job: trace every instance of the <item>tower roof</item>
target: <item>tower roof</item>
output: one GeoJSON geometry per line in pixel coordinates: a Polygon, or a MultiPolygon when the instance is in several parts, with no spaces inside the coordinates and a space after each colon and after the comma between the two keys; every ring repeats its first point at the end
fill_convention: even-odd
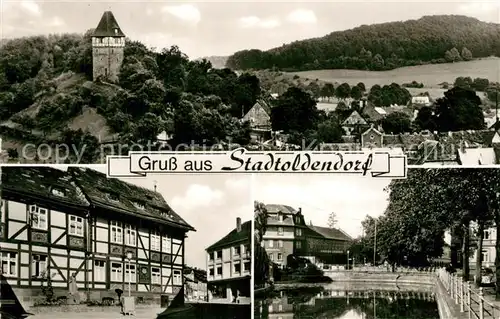
{"type": "Polygon", "coordinates": [[[112,12],[110,11],[105,11],[98,25],[93,34],[93,36],[104,37],[124,37],[125,35],[121,30],[112,12]]]}

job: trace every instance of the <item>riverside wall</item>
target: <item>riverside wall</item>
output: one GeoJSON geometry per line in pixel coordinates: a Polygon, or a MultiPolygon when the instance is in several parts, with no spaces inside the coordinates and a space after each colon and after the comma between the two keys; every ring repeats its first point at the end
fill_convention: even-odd
{"type": "Polygon", "coordinates": [[[291,282],[275,282],[275,289],[290,289],[302,287],[310,287],[321,286],[328,290],[363,291],[411,291],[432,292],[434,293],[439,313],[441,319],[460,319],[464,318],[464,314],[460,313],[460,309],[451,298],[442,284],[437,278],[437,275],[433,272],[410,272],[406,273],[402,272],[393,273],[387,272],[367,272],[345,271],[325,271],[324,274],[332,279],[332,283],[310,284],[291,282]]]}

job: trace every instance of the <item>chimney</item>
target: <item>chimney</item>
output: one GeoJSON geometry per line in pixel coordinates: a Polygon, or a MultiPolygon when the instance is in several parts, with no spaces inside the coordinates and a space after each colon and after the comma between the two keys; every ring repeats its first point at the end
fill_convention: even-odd
{"type": "Polygon", "coordinates": [[[157,182],[155,179],[154,184],[154,191],[157,192],[157,182]]]}
{"type": "Polygon", "coordinates": [[[238,217],[236,219],[236,226],[237,232],[241,232],[241,219],[242,218],[238,217]]]}
{"type": "Polygon", "coordinates": [[[298,214],[301,214],[302,212],[301,208],[299,206],[298,210],[298,214]]]}

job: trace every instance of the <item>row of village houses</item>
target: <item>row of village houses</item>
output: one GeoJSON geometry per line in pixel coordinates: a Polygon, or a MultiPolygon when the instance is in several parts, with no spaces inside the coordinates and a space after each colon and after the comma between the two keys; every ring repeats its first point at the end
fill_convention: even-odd
{"type": "MultiPolygon", "coordinates": [[[[382,128],[369,123],[365,118],[366,114],[362,115],[353,109],[341,124],[346,134],[342,138],[342,142],[316,145],[318,149],[326,151],[355,151],[366,150],[389,151],[395,154],[406,154],[410,165],[440,166],[445,165],[487,165],[500,164],[500,135],[493,124],[489,129],[472,131],[473,130],[441,133],[425,131],[418,133],[392,134],[385,134],[382,128]],[[353,133],[360,132],[360,137],[353,133]]],[[[255,139],[265,143],[271,143],[278,146],[286,143],[286,136],[280,136],[271,130],[270,116],[271,108],[265,100],[259,100],[242,119],[245,121],[249,121],[251,125],[255,139]]],[[[373,112],[377,113],[376,107],[373,112]]]]}
{"type": "Polygon", "coordinates": [[[185,266],[185,240],[188,232],[196,230],[173,210],[159,192],[140,187],[105,175],[89,168],[69,167],[66,171],[49,167],[18,167],[2,167],[1,194],[0,255],[1,271],[20,299],[28,303],[34,302],[40,295],[40,286],[50,276],[56,295],[67,296],[70,278],[74,276],[81,298],[100,301],[104,298],[116,298],[115,288],[126,292],[130,288],[133,296],[140,296],[158,301],[164,296],[171,300],[183,287],[188,300],[209,300],[217,297],[217,293],[210,293],[224,288],[245,299],[250,286],[249,222],[242,227],[239,218],[237,227],[230,234],[236,232],[238,236],[229,240],[225,237],[207,249],[207,257],[220,250],[234,251],[237,244],[241,253],[239,258],[233,257],[229,262],[223,257],[224,270],[221,274],[218,269],[207,264],[207,276],[201,270],[185,266]],[[247,278],[247,288],[228,284],[233,279],[241,282],[240,278],[247,278]],[[226,264],[230,265],[230,270],[226,271],[226,264]]]}

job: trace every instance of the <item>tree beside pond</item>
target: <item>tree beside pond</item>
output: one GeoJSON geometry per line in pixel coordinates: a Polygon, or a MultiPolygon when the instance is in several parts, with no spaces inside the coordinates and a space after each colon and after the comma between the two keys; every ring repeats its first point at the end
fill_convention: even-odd
{"type": "Polygon", "coordinates": [[[265,249],[261,244],[263,240],[263,237],[266,231],[268,214],[267,210],[264,204],[256,201],[254,203],[254,270],[253,274],[254,280],[254,285],[259,286],[264,284],[270,279],[269,276],[270,275],[269,271],[271,262],[265,249]]]}
{"type": "MultiPolygon", "coordinates": [[[[389,195],[389,204],[386,211],[377,224],[377,251],[393,264],[399,264],[404,260],[414,266],[423,266],[442,255],[444,243],[444,232],[455,229],[461,230],[463,234],[462,242],[463,272],[464,279],[468,280],[470,275],[469,262],[471,239],[471,235],[475,237],[480,250],[484,234],[484,229],[493,224],[500,225],[499,208],[500,170],[494,169],[459,169],[427,169],[409,170],[407,179],[392,181],[387,188],[389,195]],[[473,233],[470,226],[474,223],[477,227],[477,231],[473,233]]],[[[482,261],[479,256],[476,261],[477,265],[477,279],[481,266],[482,261]]],[[[497,257],[495,263],[499,263],[500,240],[497,240],[497,257]]],[[[499,266],[496,272],[500,272],[499,266]]]]}

